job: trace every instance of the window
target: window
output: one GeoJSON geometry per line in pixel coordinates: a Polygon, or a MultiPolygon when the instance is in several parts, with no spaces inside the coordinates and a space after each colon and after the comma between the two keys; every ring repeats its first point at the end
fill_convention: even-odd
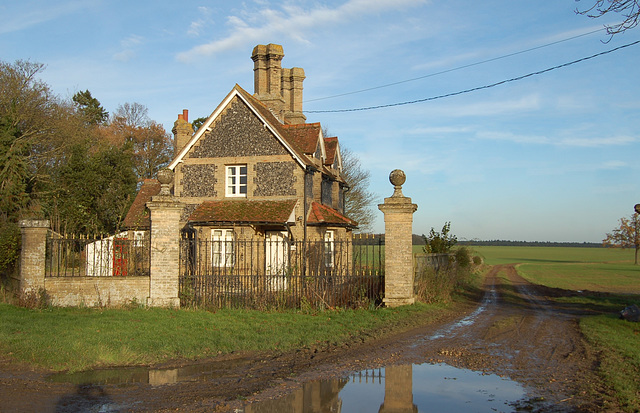
{"type": "Polygon", "coordinates": [[[214,229],[212,232],[212,265],[215,267],[233,267],[235,259],[234,254],[234,237],[233,230],[229,229],[214,229]]]}
{"type": "Polygon", "coordinates": [[[334,264],[335,243],[334,240],[334,231],[326,231],[324,237],[324,262],[326,268],[333,268],[334,264]]]}
{"type": "Polygon", "coordinates": [[[233,165],[226,167],[226,196],[231,197],[247,197],[247,165],[233,165]]]}
{"type": "Polygon", "coordinates": [[[332,202],[333,182],[329,177],[323,176],[321,184],[321,203],[324,205],[332,206],[332,202]]]}
{"type": "Polygon", "coordinates": [[[133,246],[136,247],[141,247],[145,246],[145,238],[146,232],[144,231],[134,231],[133,234],[133,246]]]}

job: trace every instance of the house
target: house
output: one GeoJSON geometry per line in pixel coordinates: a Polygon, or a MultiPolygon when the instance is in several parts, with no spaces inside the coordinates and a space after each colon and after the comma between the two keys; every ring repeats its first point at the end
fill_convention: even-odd
{"type": "MultiPolygon", "coordinates": [[[[332,267],[336,258],[336,243],[350,241],[357,223],[344,215],[344,194],[349,188],[343,177],[340,145],[337,137],[324,137],[320,123],[307,123],[302,110],[302,98],[304,71],[300,68],[282,69],[283,48],[279,44],[257,45],[251,54],[254,65],[254,92],[253,96],[236,84],[195,133],[189,121],[187,109],[180,114],[173,127],[175,156],[168,167],[175,173],[173,193],[184,206],[180,224],[186,237],[210,243],[208,262],[214,267],[227,268],[237,265],[240,246],[243,242],[261,241],[263,245],[266,273],[279,273],[286,265],[297,242],[322,243],[323,267],[332,267]]],[[[145,204],[161,189],[157,180],[146,180],[124,221],[129,230],[148,230],[150,223],[145,204]]]]}

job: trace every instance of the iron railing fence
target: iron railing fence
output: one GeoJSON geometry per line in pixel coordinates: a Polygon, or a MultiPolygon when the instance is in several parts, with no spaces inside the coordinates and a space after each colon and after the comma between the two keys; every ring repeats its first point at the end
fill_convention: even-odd
{"type": "Polygon", "coordinates": [[[46,249],[45,277],[77,277],[150,276],[150,245],[148,232],[144,232],[128,234],[127,232],[111,236],[100,237],[74,236],[69,237],[51,232],[47,238],[46,249]]]}
{"type": "Polygon", "coordinates": [[[356,245],[350,241],[332,241],[290,242],[282,239],[272,240],[228,240],[214,241],[188,237],[181,240],[180,257],[180,293],[181,305],[205,308],[247,308],[256,309],[279,308],[354,308],[381,304],[384,292],[384,265],[368,246],[356,245]]]}

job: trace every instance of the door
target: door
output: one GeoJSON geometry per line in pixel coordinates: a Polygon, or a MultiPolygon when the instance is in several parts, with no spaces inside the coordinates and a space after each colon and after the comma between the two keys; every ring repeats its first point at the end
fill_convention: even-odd
{"type": "Polygon", "coordinates": [[[267,231],[265,235],[265,269],[267,277],[267,285],[270,290],[275,291],[285,290],[287,287],[287,281],[286,276],[288,264],[289,244],[288,232],[278,231],[267,231]]]}

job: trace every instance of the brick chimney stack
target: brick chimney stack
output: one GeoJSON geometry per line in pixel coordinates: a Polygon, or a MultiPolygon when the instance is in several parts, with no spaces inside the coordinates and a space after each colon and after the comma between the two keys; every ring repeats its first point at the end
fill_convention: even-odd
{"type": "Polygon", "coordinates": [[[282,45],[270,44],[267,45],[258,45],[253,49],[252,56],[254,63],[254,96],[265,104],[281,122],[291,124],[304,123],[306,119],[302,112],[302,95],[304,72],[302,68],[283,69],[280,62],[284,56],[282,45]]]}
{"type": "Polygon", "coordinates": [[[172,130],[174,137],[174,156],[176,156],[189,141],[194,133],[192,125],[188,121],[188,110],[184,109],[182,114],[178,114],[178,119],[174,122],[174,126],[172,130]]]}

